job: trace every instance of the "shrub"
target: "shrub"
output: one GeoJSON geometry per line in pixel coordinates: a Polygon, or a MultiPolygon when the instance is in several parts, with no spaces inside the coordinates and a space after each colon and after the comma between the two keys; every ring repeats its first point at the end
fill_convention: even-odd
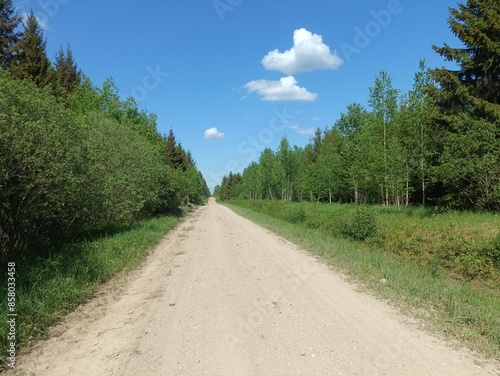
{"type": "Polygon", "coordinates": [[[306,213],[304,208],[300,206],[298,207],[291,207],[287,208],[286,215],[286,220],[291,223],[296,224],[302,223],[306,221],[306,213]]]}
{"type": "Polygon", "coordinates": [[[492,242],[485,247],[484,252],[485,256],[488,257],[496,268],[500,268],[500,234],[496,236],[496,237],[492,242]]]}
{"type": "Polygon", "coordinates": [[[363,241],[373,236],[377,233],[377,228],[376,217],[374,211],[368,207],[362,206],[357,208],[354,216],[350,223],[349,222],[345,228],[345,235],[355,240],[359,241],[363,241]]]}

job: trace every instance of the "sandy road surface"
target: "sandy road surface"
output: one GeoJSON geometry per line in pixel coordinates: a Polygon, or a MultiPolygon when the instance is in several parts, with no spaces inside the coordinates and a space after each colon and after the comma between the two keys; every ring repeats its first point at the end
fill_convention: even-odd
{"type": "Polygon", "coordinates": [[[237,376],[320,375],[500,375],[498,364],[480,362],[466,351],[453,349],[440,340],[420,331],[385,303],[359,291],[327,267],[289,243],[211,201],[169,234],[140,270],[132,274],[123,284],[119,292],[105,294],[71,315],[65,324],[55,329],[51,338],[38,344],[32,352],[21,357],[17,374],[66,376],[133,375],[237,376]]]}

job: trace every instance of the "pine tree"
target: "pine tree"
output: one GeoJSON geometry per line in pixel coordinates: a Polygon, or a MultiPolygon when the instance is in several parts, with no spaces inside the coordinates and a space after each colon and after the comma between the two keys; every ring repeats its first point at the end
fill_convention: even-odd
{"type": "Polygon", "coordinates": [[[460,4],[457,9],[450,9],[449,25],[451,30],[464,44],[464,48],[453,48],[446,44],[442,47],[433,46],[435,51],[449,61],[455,62],[458,66],[458,72],[444,69],[434,69],[431,74],[440,87],[432,94],[442,116],[437,119],[441,152],[439,163],[435,170],[437,178],[443,183],[444,189],[441,201],[449,206],[499,210],[500,206],[500,175],[498,167],[500,162],[500,2],[496,0],[468,0],[466,5],[460,4]]]}
{"type": "Polygon", "coordinates": [[[433,69],[432,75],[442,88],[437,94],[438,103],[445,114],[449,116],[457,114],[464,110],[480,111],[483,115],[492,116],[496,120],[500,119],[500,2],[496,0],[468,0],[466,5],[459,4],[457,9],[450,9],[449,27],[454,35],[458,37],[464,44],[464,48],[454,48],[446,44],[442,47],[433,46],[434,50],[448,61],[454,62],[460,67],[458,71],[443,69],[433,69]]]}
{"type": "Polygon", "coordinates": [[[19,53],[15,58],[11,65],[11,73],[13,78],[18,79],[30,79],[39,87],[43,87],[51,82],[52,68],[51,63],[46,54],[46,42],[43,37],[43,34],[35,14],[32,10],[24,23],[24,30],[18,45],[19,49],[19,53]]]}
{"type": "Polygon", "coordinates": [[[56,56],[55,61],[55,77],[58,83],[69,93],[73,93],[76,88],[80,85],[81,81],[81,71],[79,70],[75,61],[69,44],[68,45],[65,52],[61,46],[56,56]]]}
{"type": "Polygon", "coordinates": [[[14,7],[11,0],[0,0],[0,68],[9,69],[15,52],[16,46],[20,37],[20,33],[16,31],[21,21],[21,20],[14,7]]]}

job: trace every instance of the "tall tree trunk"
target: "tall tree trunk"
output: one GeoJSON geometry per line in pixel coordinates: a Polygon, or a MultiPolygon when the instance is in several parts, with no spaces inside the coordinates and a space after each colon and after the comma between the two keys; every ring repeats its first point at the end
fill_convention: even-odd
{"type": "Polygon", "coordinates": [[[271,188],[270,184],[268,184],[268,186],[269,196],[271,200],[275,200],[274,199],[271,188]]]}
{"type": "Polygon", "coordinates": [[[387,169],[388,171],[387,164],[387,132],[386,125],[387,127],[386,121],[385,114],[384,117],[384,122],[383,133],[384,141],[383,139],[384,149],[384,175],[385,195],[385,205],[389,206],[389,199],[388,180],[388,174],[387,169]]]}
{"type": "Polygon", "coordinates": [[[425,206],[426,204],[426,194],[425,173],[425,157],[424,136],[424,127],[422,124],[421,131],[421,151],[420,166],[421,170],[422,198],[422,205],[425,206]]]}
{"type": "Polygon", "coordinates": [[[405,201],[406,199],[405,206],[409,206],[409,190],[410,182],[409,184],[410,178],[410,169],[408,163],[408,159],[407,157],[406,166],[406,196],[405,201]]]}

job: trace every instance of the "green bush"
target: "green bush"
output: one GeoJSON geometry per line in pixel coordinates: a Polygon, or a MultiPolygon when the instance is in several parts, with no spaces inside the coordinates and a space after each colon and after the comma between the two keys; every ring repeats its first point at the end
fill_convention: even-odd
{"type": "Polygon", "coordinates": [[[81,167],[82,151],[80,142],[82,138],[82,129],[71,114],[52,97],[41,92],[31,83],[20,81],[13,81],[5,74],[0,71],[0,202],[2,202],[0,218],[0,258],[19,249],[27,248],[30,243],[42,243],[54,233],[63,234],[72,223],[78,223],[80,206],[80,193],[86,189],[85,174],[81,167]]]}
{"type": "Polygon", "coordinates": [[[300,206],[298,207],[290,207],[286,209],[286,220],[291,223],[295,224],[304,223],[306,220],[306,212],[304,208],[300,206]]]}
{"type": "Polygon", "coordinates": [[[484,251],[485,256],[488,257],[496,268],[500,268],[500,234],[495,237],[485,248],[484,251]]]}
{"type": "Polygon", "coordinates": [[[74,240],[98,229],[116,225],[126,225],[149,216],[175,209],[185,198],[200,204],[208,189],[202,175],[196,168],[190,156],[173,140],[170,145],[175,151],[167,151],[168,141],[157,132],[155,116],[139,110],[133,101],[121,102],[110,80],[103,90],[94,89],[88,82],[80,87],[66,105],[28,81],[12,80],[9,74],[0,69],[0,260],[30,257],[41,252],[49,252],[60,243],[74,240]]]}
{"type": "Polygon", "coordinates": [[[349,222],[345,228],[345,235],[355,240],[359,241],[363,241],[369,238],[374,236],[377,232],[377,227],[376,216],[374,210],[368,207],[362,206],[357,208],[354,216],[350,223],[349,222]]]}

